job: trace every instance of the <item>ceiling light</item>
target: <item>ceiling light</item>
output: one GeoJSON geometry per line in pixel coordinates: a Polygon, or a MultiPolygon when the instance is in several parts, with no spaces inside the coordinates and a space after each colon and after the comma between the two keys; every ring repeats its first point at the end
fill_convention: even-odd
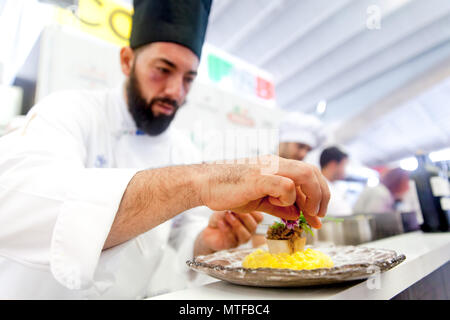
{"type": "Polygon", "coordinates": [[[416,170],[418,167],[418,162],[416,158],[414,157],[409,157],[411,158],[407,158],[400,160],[400,168],[404,169],[402,170],[412,171],[416,170]]]}
{"type": "Polygon", "coordinates": [[[429,157],[432,162],[449,161],[450,161],[450,148],[448,148],[440,150],[433,152],[432,151],[429,155],[429,157]]]}
{"type": "Polygon", "coordinates": [[[321,115],[321,114],[325,113],[327,105],[327,101],[326,100],[322,100],[318,102],[316,109],[317,114],[321,115]]]}
{"type": "Polygon", "coordinates": [[[374,187],[378,185],[379,183],[379,178],[374,176],[369,178],[368,178],[367,182],[367,186],[372,187],[374,187]]]}

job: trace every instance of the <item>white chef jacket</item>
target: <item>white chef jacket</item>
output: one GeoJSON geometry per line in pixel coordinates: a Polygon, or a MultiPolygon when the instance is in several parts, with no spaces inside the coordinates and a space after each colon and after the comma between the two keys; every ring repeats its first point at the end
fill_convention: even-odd
{"type": "Polygon", "coordinates": [[[345,194],[342,189],[333,182],[326,180],[330,191],[330,200],[328,204],[327,215],[332,216],[347,216],[352,215],[352,208],[345,196],[345,194]]]}
{"type": "MultiPolygon", "coordinates": [[[[168,241],[171,229],[179,260],[172,263],[174,268],[185,268],[185,261],[192,256],[194,239],[202,227],[206,225],[204,215],[180,214],[175,221],[170,220],[143,234],[118,246],[102,251],[103,246],[113,222],[123,194],[130,180],[138,170],[200,161],[199,154],[188,139],[172,128],[156,137],[140,134],[127,108],[121,87],[114,90],[96,91],[66,91],[52,94],[32,108],[23,127],[1,138],[0,145],[0,298],[55,299],[110,298],[133,299],[152,295],[152,278],[165,252],[169,250],[168,241]],[[178,236],[183,235],[183,242],[178,236]]],[[[173,280],[180,270],[172,271],[168,268],[166,273],[173,280]]]]}
{"type": "Polygon", "coordinates": [[[384,213],[395,212],[394,203],[395,205],[395,200],[388,189],[381,183],[374,187],[367,187],[362,191],[357,200],[353,208],[353,212],[356,214],[371,214],[384,213]]]}

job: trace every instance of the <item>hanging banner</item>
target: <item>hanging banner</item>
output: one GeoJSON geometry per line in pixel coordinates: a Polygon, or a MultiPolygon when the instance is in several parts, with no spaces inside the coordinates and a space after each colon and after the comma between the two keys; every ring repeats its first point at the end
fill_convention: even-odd
{"type": "MultiPolygon", "coordinates": [[[[274,104],[275,99],[275,90],[272,76],[266,72],[227,53],[210,45],[205,44],[203,48],[202,60],[199,72],[199,78],[240,95],[254,98],[274,104]]],[[[72,26],[94,36],[120,46],[126,46],[131,32],[132,18],[132,7],[128,7],[114,0],[80,0],[76,10],[72,10],[70,7],[65,9],[57,9],[57,15],[56,19],[59,24],[72,26]]]]}
{"type": "Polygon", "coordinates": [[[132,18],[132,8],[123,5],[123,4],[113,0],[79,0],[77,9],[67,8],[65,9],[57,8],[56,19],[57,23],[71,26],[97,37],[120,46],[128,45],[129,37],[131,32],[132,18]]]}
{"type": "Polygon", "coordinates": [[[271,101],[275,99],[275,89],[271,76],[265,72],[228,54],[210,45],[203,46],[203,54],[200,76],[204,76],[207,74],[207,81],[220,86],[220,87],[228,89],[241,95],[253,97],[267,101],[271,101]]]}

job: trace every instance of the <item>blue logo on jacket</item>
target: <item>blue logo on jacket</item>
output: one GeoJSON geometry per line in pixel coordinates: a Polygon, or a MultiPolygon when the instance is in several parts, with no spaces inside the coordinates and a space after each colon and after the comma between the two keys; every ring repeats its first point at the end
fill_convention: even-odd
{"type": "Polygon", "coordinates": [[[98,168],[104,168],[106,166],[107,162],[107,160],[104,155],[98,155],[94,164],[95,167],[98,168]]]}

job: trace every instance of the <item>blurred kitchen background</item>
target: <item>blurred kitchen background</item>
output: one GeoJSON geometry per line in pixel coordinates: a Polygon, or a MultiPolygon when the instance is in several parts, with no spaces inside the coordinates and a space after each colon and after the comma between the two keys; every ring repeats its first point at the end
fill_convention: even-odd
{"type": "MultiPolygon", "coordinates": [[[[425,221],[429,231],[443,231],[450,211],[448,177],[450,158],[450,0],[214,0],[198,78],[193,87],[186,106],[178,114],[174,125],[185,131],[200,149],[208,149],[212,158],[223,156],[223,150],[211,151],[217,142],[204,132],[213,131],[277,130],[284,113],[288,111],[298,111],[316,116],[323,122],[328,138],[326,144],[310,153],[304,160],[317,165],[322,148],[337,145],[350,156],[345,179],[336,183],[352,207],[364,189],[377,186],[385,173],[394,168],[402,168],[410,174],[409,189],[393,212],[373,214],[352,212],[344,216],[329,214],[345,221],[324,221],[324,227],[313,240],[332,241],[338,244],[356,244],[387,236],[419,229],[425,221]],[[427,218],[427,214],[440,216],[437,222],[427,218]],[[430,192],[432,197],[421,199],[420,195],[430,192]]],[[[23,125],[24,116],[35,103],[52,92],[65,89],[97,89],[119,86],[124,79],[119,66],[119,48],[127,43],[133,1],[107,0],[0,0],[0,136],[23,125]]],[[[268,150],[250,149],[247,156],[276,151],[278,141],[268,138],[268,150]]]]}

